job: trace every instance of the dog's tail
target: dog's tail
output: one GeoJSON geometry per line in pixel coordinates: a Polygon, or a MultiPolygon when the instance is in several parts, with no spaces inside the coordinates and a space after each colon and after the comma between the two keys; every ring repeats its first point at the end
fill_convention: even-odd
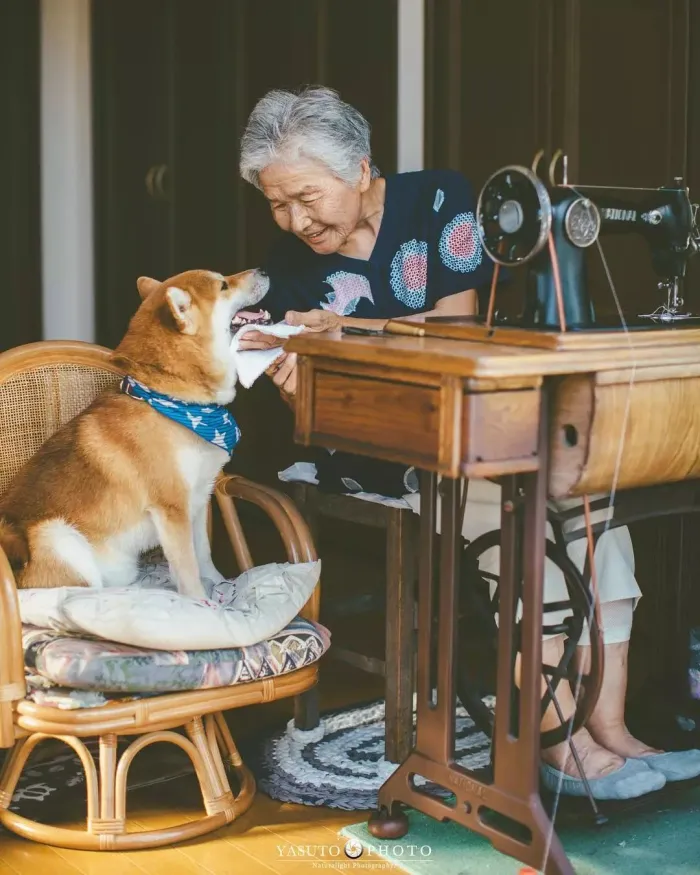
{"type": "Polygon", "coordinates": [[[0,517],[0,544],[6,555],[13,570],[17,570],[23,568],[29,560],[29,544],[25,532],[20,526],[4,517],[0,517]]]}

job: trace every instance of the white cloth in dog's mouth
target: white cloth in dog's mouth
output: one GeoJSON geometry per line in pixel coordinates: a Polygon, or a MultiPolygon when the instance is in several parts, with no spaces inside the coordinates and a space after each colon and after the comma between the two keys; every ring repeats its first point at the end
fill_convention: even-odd
{"type": "Polygon", "coordinates": [[[283,347],[277,347],[265,350],[239,350],[238,347],[241,339],[247,332],[256,331],[282,338],[286,338],[296,335],[304,330],[303,326],[293,326],[282,322],[272,325],[265,325],[253,323],[244,326],[237,330],[232,339],[231,348],[236,362],[238,381],[246,388],[250,388],[253,384],[271,365],[283,352],[283,347]]]}

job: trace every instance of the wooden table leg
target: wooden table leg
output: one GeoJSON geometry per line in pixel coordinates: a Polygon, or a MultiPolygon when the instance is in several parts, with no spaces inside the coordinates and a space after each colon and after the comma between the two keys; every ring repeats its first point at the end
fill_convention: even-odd
{"type": "MultiPolygon", "coordinates": [[[[315,686],[294,698],[294,722],[297,729],[304,731],[314,730],[320,723],[320,696],[318,686],[315,686]]],[[[318,516],[316,511],[314,487],[304,483],[295,483],[294,488],[294,500],[310,530],[314,544],[318,547],[318,516]]]]}
{"type": "Polygon", "coordinates": [[[508,478],[503,489],[497,697],[494,733],[495,766],[493,783],[488,784],[454,762],[455,710],[455,649],[459,571],[459,483],[443,478],[438,624],[433,632],[436,475],[423,474],[421,488],[421,538],[417,686],[417,725],[415,749],[379,790],[379,810],[370,818],[369,829],[374,835],[385,839],[402,837],[409,830],[402,803],[441,821],[452,820],[487,837],[496,849],[551,875],[574,875],[574,871],[541,802],[539,791],[539,748],[542,611],[546,523],[547,425],[546,394],[543,390],[539,449],[540,469],[535,473],[508,478]],[[519,709],[515,693],[515,619],[520,596],[523,604],[523,631],[519,709]],[[415,774],[453,792],[452,800],[428,794],[413,782],[415,774]]]}
{"type": "Polygon", "coordinates": [[[413,746],[413,714],[414,668],[415,546],[414,535],[417,519],[411,510],[390,509],[387,533],[387,543],[385,629],[385,758],[390,762],[399,763],[406,759],[413,746]]]}

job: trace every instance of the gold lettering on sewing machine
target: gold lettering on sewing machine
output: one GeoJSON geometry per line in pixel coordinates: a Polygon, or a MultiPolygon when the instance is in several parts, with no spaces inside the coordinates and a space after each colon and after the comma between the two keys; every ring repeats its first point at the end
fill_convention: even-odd
{"type": "Polygon", "coordinates": [[[636,221],[637,212],[636,210],[604,207],[602,210],[603,217],[608,220],[619,221],[636,221]]]}

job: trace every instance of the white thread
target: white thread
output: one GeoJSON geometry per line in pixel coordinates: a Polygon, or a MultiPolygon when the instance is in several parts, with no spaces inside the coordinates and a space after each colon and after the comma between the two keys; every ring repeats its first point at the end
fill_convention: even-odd
{"type": "MultiPolygon", "coordinates": [[[[610,496],[609,510],[613,508],[618,479],[621,466],[622,450],[624,443],[631,401],[631,392],[635,379],[637,364],[636,358],[633,358],[632,367],[622,428],[619,443],[610,496]]],[[[633,349],[629,328],[624,317],[608,265],[599,238],[596,238],[596,244],[613,296],[629,348],[633,349]]],[[[546,870],[555,828],[555,823],[559,804],[564,773],[562,772],[559,778],[552,810],[551,825],[545,849],[542,871],[546,870]]],[[[578,672],[573,700],[577,701],[582,684],[583,672],[582,667],[578,672]]],[[[569,724],[565,742],[568,747],[571,743],[573,720],[569,724]]],[[[604,525],[604,533],[608,532],[612,514],[609,514],[604,525]]],[[[596,604],[592,604],[588,620],[589,627],[592,620],[596,604]]],[[[571,187],[571,190],[583,197],[575,188],[571,187]]]]}

